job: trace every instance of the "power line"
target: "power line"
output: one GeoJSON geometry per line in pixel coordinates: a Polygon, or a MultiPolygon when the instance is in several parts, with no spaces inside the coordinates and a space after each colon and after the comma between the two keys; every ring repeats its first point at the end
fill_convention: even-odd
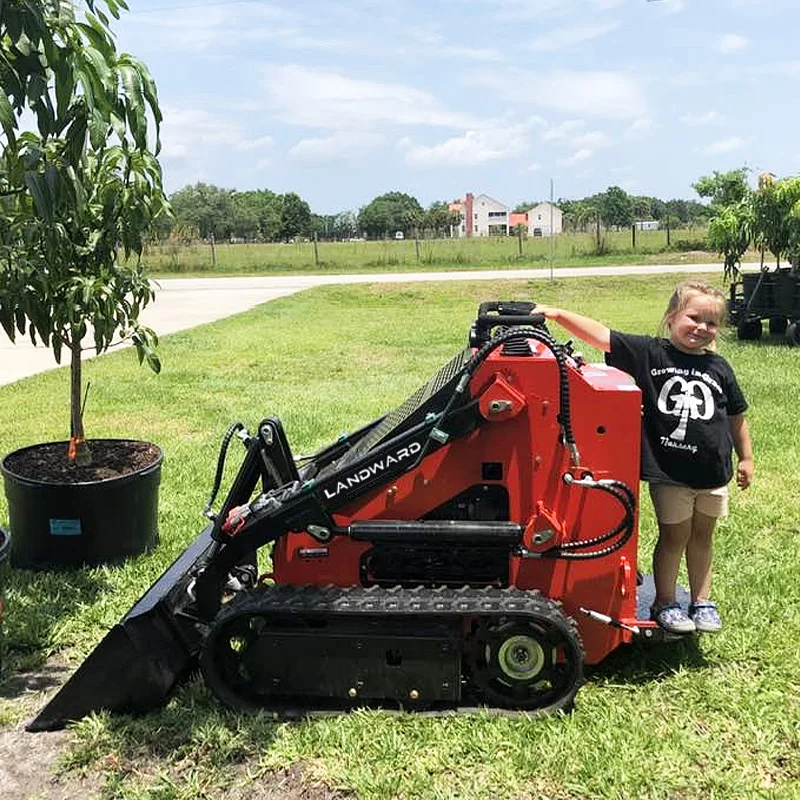
{"type": "Polygon", "coordinates": [[[138,14],[154,13],[164,11],[179,10],[183,9],[222,6],[241,4],[261,4],[256,0],[212,0],[212,2],[202,3],[192,3],[144,9],[135,9],[131,8],[129,12],[130,16],[134,16],[138,14]]]}

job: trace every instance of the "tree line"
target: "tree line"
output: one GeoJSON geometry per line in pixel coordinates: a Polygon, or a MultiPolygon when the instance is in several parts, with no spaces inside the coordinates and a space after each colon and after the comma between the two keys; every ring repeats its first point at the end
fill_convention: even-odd
{"type": "Polygon", "coordinates": [[[708,231],[709,244],[723,256],[726,276],[733,278],[738,274],[742,257],[751,246],[760,252],[763,269],[765,252],[771,253],[779,269],[784,259],[795,273],[800,271],[800,176],[791,176],[780,178],[770,173],[760,173],[756,188],[751,188],[747,180],[749,169],[743,167],[726,173],[715,172],[710,176],[703,176],[694,186],[699,195],[709,198],[709,207],[712,214],[708,231]]]}
{"type": "MultiPolygon", "coordinates": [[[[450,210],[448,201],[437,201],[424,208],[416,198],[405,193],[394,191],[376,197],[357,211],[347,210],[327,215],[314,213],[307,202],[296,193],[278,194],[267,189],[243,191],[231,190],[204,183],[198,183],[181,189],[170,196],[174,218],[162,220],[158,237],[172,236],[189,240],[197,237],[212,241],[239,241],[284,242],[302,238],[316,238],[322,240],[344,240],[360,237],[375,239],[394,237],[399,231],[406,237],[448,237],[460,221],[460,212],[450,210]]],[[[629,195],[619,186],[611,186],[604,192],[578,200],[559,199],[555,204],[564,212],[564,226],[567,231],[584,231],[594,225],[610,228],[628,228],[637,220],[654,220],[671,227],[684,227],[707,224],[712,212],[709,207],[700,202],[680,199],[664,201],[655,197],[629,195]]],[[[516,211],[525,211],[537,205],[538,200],[517,205],[516,211]]]]}

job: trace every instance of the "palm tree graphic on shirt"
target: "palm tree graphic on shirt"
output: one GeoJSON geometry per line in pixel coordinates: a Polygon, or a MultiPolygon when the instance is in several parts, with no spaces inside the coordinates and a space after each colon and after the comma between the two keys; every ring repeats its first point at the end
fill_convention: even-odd
{"type": "Polygon", "coordinates": [[[714,414],[714,403],[710,388],[703,382],[699,380],[686,380],[680,376],[672,376],[663,386],[659,394],[657,404],[658,410],[664,414],[679,417],[679,424],[668,438],[683,442],[686,436],[688,420],[709,420],[714,414]]]}

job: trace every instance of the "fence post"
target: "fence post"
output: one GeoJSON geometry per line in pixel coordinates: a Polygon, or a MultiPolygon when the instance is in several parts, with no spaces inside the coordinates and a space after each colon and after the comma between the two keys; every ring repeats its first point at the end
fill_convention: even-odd
{"type": "Polygon", "coordinates": [[[314,231],[313,243],[315,266],[319,268],[318,244],[318,233],[314,231]]]}
{"type": "Polygon", "coordinates": [[[419,231],[418,227],[414,227],[415,247],[417,264],[420,262],[420,258],[419,235],[419,231]]]}
{"type": "Polygon", "coordinates": [[[523,227],[520,223],[515,227],[517,228],[518,244],[519,257],[522,258],[523,254],[523,227]]]}
{"type": "Polygon", "coordinates": [[[634,249],[635,251],[636,245],[636,224],[635,221],[632,225],[632,249],[634,249]]]}

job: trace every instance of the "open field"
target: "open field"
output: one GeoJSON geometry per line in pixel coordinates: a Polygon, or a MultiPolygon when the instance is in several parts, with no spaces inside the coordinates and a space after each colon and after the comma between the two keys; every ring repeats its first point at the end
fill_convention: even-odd
{"type": "MultiPolygon", "coordinates": [[[[85,363],[90,389],[86,417],[89,436],[134,437],[157,441],[166,453],[161,492],[161,544],[156,552],[119,567],[56,574],[13,571],[7,588],[6,651],[0,689],[0,752],[33,759],[24,798],[87,797],[165,800],[256,798],[444,798],[721,800],[800,798],[800,561],[796,545],[800,524],[800,420],[795,403],[800,387],[797,352],[777,340],[741,343],[726,330],[719,349],[732,362],[752,407],[748,413],[756,449],[756,482],[746,493],[733,492],[732,515],[718,531],[715,592],[727,625],[721,634],[661,648],[629,647],[590,671],[572,714],[542,719],[481,714],[439,718],[371,711],[294,723],[226,714],[198,681],[186,685],[163,711],[137,719],[100,714],[76,724],[66,735],[22,734],[18,727],[40,707],[55,683],[77,664],[205,524],[201,511],[211,486],[220,439],[230,421],[240,419],[253,428],[264,415],[280,416],[296,454],[311,452],[394,407],[462,347],[479,301],[493,299],[533,299],[590,313],[621,329],[654,333],[675,276],[561,279],[554,282],[442,283],[323,288],[278,300],[233,318],[163,338],[164,373],[157,377],[138,367],[133,351],[116,352],[85,363]]],[[[65,438],[68,424],[68,375],[64,368],[0,388],[0,438],[5,452],[32,442],[65,438]]],[[[646,500],[642,509],[641,555],[646,565],[653,542],[653,517],[646,500]]],[[[0,497],[0,522],[8,521],[5,499],[0,497]]],[[[598,353],[582,348],[591,361],[598,353]]]]}
{"type": "Polygon", "coordinates": [[[319,242],[306,241],[288,244],[216,244],[216,267],[213,267],[211,246],[203,243],[184,245],[173,243],[149,246],[144,257],[145,264],[155,274],[204,274],[208,272],[266,274],[293,272],[354,272],[453,269],[477,269],[489,267],[572,266],[629,263],[696,263],[720,260],[716,254],[704,251],[705,229],[671,231],[671,246],[666,246],[666,231],[637,231],[634,249],[630,231],[602,233],[602,248],[598,254],[594,233],[565,234],[552,238],[528,238],[520,245],[516,237],[387,241],[319,242]]]}

